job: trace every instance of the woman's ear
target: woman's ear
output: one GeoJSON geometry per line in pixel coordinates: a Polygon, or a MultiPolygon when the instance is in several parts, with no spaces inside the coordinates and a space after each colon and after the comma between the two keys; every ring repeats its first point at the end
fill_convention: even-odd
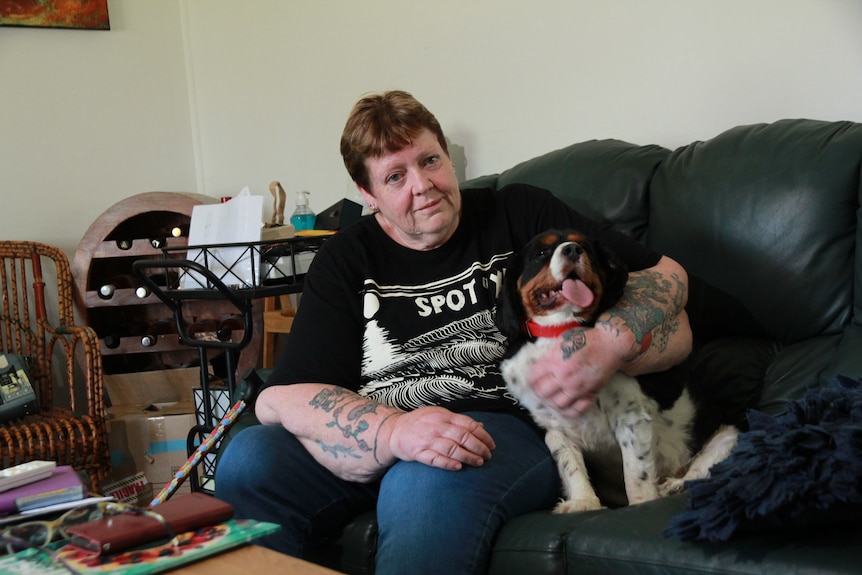
{"type": "Polygon", "coordinates": [[[376,199],[371,192],[365,189],[364,187],[357,183],[356,186],[358,190],[369,209],[376,212],[378,208],[376,199]]]}

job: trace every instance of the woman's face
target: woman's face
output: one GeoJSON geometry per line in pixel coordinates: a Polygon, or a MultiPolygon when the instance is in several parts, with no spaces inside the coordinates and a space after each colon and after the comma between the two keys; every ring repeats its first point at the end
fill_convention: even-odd
{"type": "Polygon", "coordinates": [[[383,229],[393,240],[406,247],[418,250],[430,250],[438,247],[450,239],[459,224],[461,207],[461,196],[453,164],[431,131],[424,129],[411,145],[396,152],[366,160],[371,190],[358,187],[370,208],[377,210],[376,218],[383,229]]]}

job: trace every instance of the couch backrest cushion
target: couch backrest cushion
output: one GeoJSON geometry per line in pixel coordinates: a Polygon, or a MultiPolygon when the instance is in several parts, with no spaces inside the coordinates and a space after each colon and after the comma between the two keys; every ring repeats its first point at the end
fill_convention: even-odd
{"type": "MultiPolygon", "coordinates": [[[[805,120],[784,120],[773,123],[737,127],[704,142],[697,142],[677,149],[659,165],[652,183],[648,244],[678,261],[695,277],[701,279],[710,287],[739,301],[768,335],[786,343],[842,330],[853,318],[854,285],[862,153],[862,124],[805,120]]],[[[708,310],[709,300],[695,304],[708,310]]]]}
{"type": "Polygon", "coordinates": [[[618,229],[640,240],[644,239],[647,229],[649,212],[648,207],[650,181],[657,166],[671,151],[659,146],[639,146],[617,140],[595,140],[575,144],[545,154],[517,165],[499,174],[495,179],[496,189],[512,183],[526,183],[549,190],[585,215],[598,221],[611,223],[618,229]]]}

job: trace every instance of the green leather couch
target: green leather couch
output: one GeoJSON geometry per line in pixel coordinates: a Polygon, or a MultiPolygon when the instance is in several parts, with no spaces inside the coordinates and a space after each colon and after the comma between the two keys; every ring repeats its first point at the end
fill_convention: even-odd
{"type": "MultiPolygon", "coordinates": [[[[811,387],[824,385],[837,374],[862,377],[862,243],[860,170],[862,166],[862,123],[785,120],[773,123],[736,127],[707,140],[670,150],[654,145],[636,145],[616,140],[596,140],[575,144],[534,158],[496,175],[481,177],[462,185],[498,188],[516,181],[547,188],[587,215],[608,222],[682,263],[691,275],[689,312],[696,341],[690,373],[726,413],[743,416],[750,407],[775,415],[811,387]]],[[[535,512],[517,518],[503,527],[493,548],[490,575],[591,574],[767,574],[862,573],[862,527],[855,521],[782,530],[740,532],[724,543],[686,543],[661,535],[674,516],[686,509],[687,493],[631,507],[617,507],[625,498],[614,476],[612,464],[593,470],[608,509],[567,515],[535,512]]],[[[373,513],[358,517],[333,546],[321,550],[321,561],[350,574],[373,573],[375,530],[373,513]]]]}

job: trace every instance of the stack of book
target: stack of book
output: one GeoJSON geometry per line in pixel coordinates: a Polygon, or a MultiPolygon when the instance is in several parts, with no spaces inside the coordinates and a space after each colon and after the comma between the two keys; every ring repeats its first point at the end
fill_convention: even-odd
{"type": "Polygon", "coordinates": [[[0,516],[29,512],[50,506],[82,500],[89,494],[78,472],[69,466],[58,466],[52,461],[33,461],[12,467],[0,471],[0,516]]]}
{"type": "Polygon", "coordinates": [[[169,570],[245,544],[253,540],[276,532],[281,527],[274,523],[232,518],[234,511],[230,504],[203,493],[191,493],[161,503],[145,513],[122,513],[68,526],[62,533],[67,536],[44,546],[25,549],[0,557],[0,574],[66,575],[70,572],[82,574],[121,573],[125,575],[148,575],[169,570]]]}
{"type": "Polygon", "coordinates": [[[220,524],[177,535],[176,541],[161,542],[153,546],[135,548],[112,555],[98,555],[87,552],[63,540],[50,544],[47,549],[28,549],[6,556],[0,556],[0,573],[27,575],[67,575],[71,572],[87,575],[110,573],[126,575],[151,575],[177,568],[246,544],[256,539],[275,532],[281,527],[277,524],[246,519],[232,519],[220,524]]]}

